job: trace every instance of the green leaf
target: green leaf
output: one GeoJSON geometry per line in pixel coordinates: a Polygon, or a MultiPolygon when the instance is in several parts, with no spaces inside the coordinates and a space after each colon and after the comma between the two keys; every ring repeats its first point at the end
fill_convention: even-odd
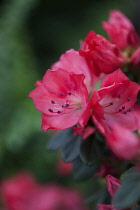
{"type": "Polygon", "coordinates": [[[134,210],[140,210],[140,205],[137,205],[137,206],[132,209],[134,210]]]}
{"type": "Polygon", "coordinates": [[[114,207],[120,209],[124,209],[132,206],[136,204],[140,199],[140,173],[137,169],[133,167],[124,173],[121,178],[122,182],[122,184],[118,190],[117,191],[113,200],[114,207]]]}
{"type": "Polygon", "coordinates": [[[76,136],[73,136],[72,140],[66,144],[65,143],[64,147],[62,147],[61,151],[61,155],[62,159],[66,162],[71,162],[76,159],[79,154],[80,150],[80,147],[82,140],[80,136],[74,135],[76,136]]]}
{"type": "Polygon", "coordinates": [[[80,150],[80,157],[83,162],[88,165],[93,165],[100,161],[104,152],[102,145],[102,143],[101,143],[95,139],[94,139],[90,137],[90,138],[87,139],[82,142],[80,150]]]}
{"type": "Polygon", "coordinates": [[[50,150],[56,150],[68,143],[72,141],[74,137],[75,140],[75,136],[73,134],[72,136],[73,130],[74,129],[70,128],[68,129],[67,129],[60,131],[55,135],[51,138],[47,146],[47,149],[50,150]]]}
{"type": "Polygon", "coordinates": [[[89,178],[93,176],[95,172],[96,172],[99,165],[97,162],[94,166],[88,166],[83,163],[80,158],[79,156],[74,162],[73,167],[73,174],[74,178],[80,180],[84,180],[89,178]]]}

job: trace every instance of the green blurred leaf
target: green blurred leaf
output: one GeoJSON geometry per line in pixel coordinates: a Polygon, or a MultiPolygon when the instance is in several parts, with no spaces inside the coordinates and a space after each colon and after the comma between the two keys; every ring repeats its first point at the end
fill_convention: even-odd
{"type": "Polygon", "coordinates": [[[136,204],[140,199],[140,171],[133,167],[127,171],[126,171],[122,177],[122,184],[117,191],[113,200],[113,201],[115,208],[122,209],[128,208],[136,204]]]}
{"type": "Polygon", "coordinates": [[[97,164],[96,162],[94,166],[88,166],[83,163],[80,158],[79,156],[74,162],[73,165],[73,175],[76,180],[84,180],[88,179],[94,175],[94,174],[97,170],[99,166],[98,162],[97,164]]]}
{"type": "Polygon", "coordinates": [[[56,150],[68,143],[72,141],[74,139],[72,138],[76,138],[71,134],[73,133],[73,129],[72,128],[68,128],[68,129],[63,130],[56,133],[49,141],[47,145],[47,149],[50,150],[56,150]]]}
{"type": "Polygon", "coordinates": [[[94,165],[95,163],[95,166],[98,161],[98,164],[101,160],[102,156],[104,152],[104,148],[102,144],[98,141],[97,140],[95,137],[95,135],[90,136],[88,139],[87,139],[83,141],[82,142],[80,149],[80,157],[83,162],[88,165],[94,165]]]}
{"type": "Polygon", "coordinates": [[[61,155],[62,159],[66,162],[71,162],[76,159],[80,152],[80,147],[82,140],[81,136],[74,135],[72,139],[73,140],[64,145],[61,149],[61,155]]]}

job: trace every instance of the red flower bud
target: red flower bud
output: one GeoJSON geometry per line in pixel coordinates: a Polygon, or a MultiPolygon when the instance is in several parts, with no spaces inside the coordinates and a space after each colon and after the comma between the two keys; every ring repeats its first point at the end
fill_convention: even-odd
{"type": "Polygon", "coordinates": [[[114,10],[110,12],[109,18],[108,22],[103,22],[103,27],[106,32],[107,32],[112,43],[116,44],[117,45],[119,49],[123,49],[130,45],[130,46],[137,47],[139,43],[139,38],[132,23],[131,22],[126,16],[119,11],[118,10],[114,10]]]}
{"type": "Polygon", "coordinates": [[[125,59],[123,55],[119,50],[116,45],[112,44],[106,39],[102,36],[97,34],[93,31],[90,31],[82,44],[82,48],[83,49],[79,50],[80,55],[84,56],[87,60],[87,61],[91,67],[92,66],[95,71],[96,75],[98,75],[101,73],[103,73],[108,74],[114,71],[122,65],[125,59]]]}

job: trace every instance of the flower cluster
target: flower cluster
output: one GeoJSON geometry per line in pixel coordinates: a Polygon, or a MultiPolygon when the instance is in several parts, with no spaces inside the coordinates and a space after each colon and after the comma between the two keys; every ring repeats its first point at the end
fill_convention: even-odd
{"type": "Polygon", "coordinates": [[[83,202],[83,197],[78,191],[61,186],[55,183],[43,185],[41,185],[34,180],[34,179],[29,173],[25,172],[19,172],[21,173],[9,179],[5,179],[1,184],[1,196],[3,200],[3,206],[5,210],[72,210],[87,210],[83,202]]]}
{"type": "Polygon", "coordinates": [[[47,70],[42,80],[36,82],[36,87],[28,96],[32,98],[37,109],[42,112],[42,124],[41,129],[45,131],[52,129],[62,130],[73,127],[75,133],[82,136],[83,140],[98,130],[105,138],[107,147],[111,149],[114,154],[120,158],[129,160],[138,158],[140,154],[140,140],[138,135],[132,131],[138,131],[140,128],[140,106],[136,105],[138,93],[140,89],[140,85],[135,80],[133,81],[135,75],[135,79],[139,73],[136,69],[140,64],[140,56],[139,38],[133,25],[128,18],[123,15],[120,11],[114,10],[110,12],[109,20],[103,23],[103,27],[109,36],[109,40],[102,36],[97,34],[91,30],[81,44],[81,48],[77,51],[71,49],[65,52],[60,58],[60,60],[53,64],[51,69],[47,70]],[[131,80],[126,76],[131,74],[131,80]]]}

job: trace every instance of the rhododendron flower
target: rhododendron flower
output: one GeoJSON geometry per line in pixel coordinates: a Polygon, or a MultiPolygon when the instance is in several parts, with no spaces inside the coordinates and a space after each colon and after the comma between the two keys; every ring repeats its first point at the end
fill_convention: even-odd
{"type": "MultiPolygon", "coordinates": [[[[120,185],[120,180],[119,180],[114,177],[110,175],[107,175],[106,178],[108,191],[112,198],[113,196],[114,198],[114,195],[117,190],[120,186],[121,184],[120,185]]],[[[113,208],[115,207],[112,205],[98,204],[98,210],[122,210],[120,209],[113,208]]],[[[131,209],[127,209],[125,210],[129,210],[131,209]]]]}
{"type": "Polygon", "coordinates": [[[22,173],[10,179],[8,179],[3,181],[1,187],[1,192],[4,204],[7,210],[25,210],[27,206],[28,204],[29,206],[30,201],[37,192],[38,185],[35,182],[33,178],[33,177],[26,173],[22,173]]]}
{"type": "Polygon", "coordinates": [[[140,67],[140,48],[139,48],[132,54],[131,59],[131,63],[135,66],[140,67]]]}
{"type": "Polygon", "coordinates": [[[108,74],[114,71],[122,65],[125,59],[123,55],[119,50],[116,45],[110,43],[107,39],[102,36],[97,34],[93,31],[90,31],[82,44],[82,49],[79,50],[80,55],[84,56],[89,64],[90,65],[94,68],[96,75],[98,75],[102,72],[106,74],[108,74]]]}
{"type": "Polygon", "coordinates": [[[82,139],[85,140],[86,139],[95,132],[95,128],[92,126],[88,126],[84,127],[74,127],[75,134],[80,135],[78,136],[82,136],[82,139]]]}
{"type": "Polygon", "coordinates": [[[68,210],[72,209],[73,210],[86,210],[85,206],[84,208],[83,198],[80,193],[74,190],[65,188],[56,184],[42,185],[37,184],[29,174],[22,174],[22,173],[17,176],[2,182],[1,192],[3,199],[4,203],[4,207],[6,207],[6,210],[68,210]]]}
{"type": "MultiPolygon", "coordinates": [[[[112,176],[111,175],[107,175],[106,177],[108,192],[110,193],[111,197],[113,197],[116,191],[120,185],[120,181],[112,176]]],[[[112,205],[98,204],[98,210],[118,210],[112,206],[114,205],[112,205]]]]}
{"type": "Polygon", "coordinates": [[[114,195],[116,191],[120,186],[121,185],[120,180],[119,180],[114,177],[110,175],[107,175],[106,178],[107,185],[108,191],[112,198],[113,196],[114,198],[114,195]]]}
{"type": "Polygon", "coordinates": [[[112,165],[110,164],[101,164],[99,168],[97,174],[96,172],[96,176],[103,177],[105,177],[109,174],[115,175],[116,173],[116,172],[112,165]]]}
{"type": "Polygon", "coordinates": [[[130,20],[123,14],[119,11],[118,10],[114,10],[110,12],[109,18],[108,22],[103,22],[103,27],[106,32],[107,32],[112,43],[116,44],[120,49],[126,48],[126,47],[130,45],[130,46],[137,47],[139,43],[139,39],[134,27],[130,20]]]}
{"type": "Polygon", "coordinates": [[[135,104],[137,100],[137,95],[140,89],[140,85],[134,82],[130,81],[128,77],[120,70],[122,69],[117,70],[111,74],[107,75],[102,81],[100,89],[94,91],[93,95],[92,96],[92,108],[93,112],[92,117],[95,124],[98,130],[104,135],[106,135],[114,125],[115,124],[119,124],[119,125],[129,129],[132,131],[140,129],[139,128],[139,122],[140,108],[139,106],[135,106],[135,104]]]}
{"type": "Polygon", "coordinates": [[[61,176],[65,176],[69,175],[72,171],[72,165],[74,164],[70,163],[66,163],[59,157],[57,162],[56,169],[56,173],[61,176]]]}
{"type": "Polygon", "coordinates": [[[118,210],[114,208],[110,205],[100,204],[99,204],[98,205],[98,210],[118,210]]]}
{"type": "Polygon", "coordinates": [[[100,78],[95,75],[94,70],[93,68],[90,68],[84,57],[79,55],[79,52],[78,52],[73,49],[69,49],[71,50],[66,51],[66,53],[61,55],[60,60],[53,64],[52,69],[53,70],[57,70],[59,68],[64,69],[69,72],[72,72],[76,74],[81,74],[85,75],[85,78],[84,83],[88,89],[89,95],[93,92],[93,89],[97,82],[100,78]]]}
{"type": "Polygon", "coordinates": [[[127,129],[123,127],[118,125],[114,125],[110,134],[106,136],[107,140],[107,144],[109,147],[114,153],[116,155],[120,158],[122,159],[131,160],[138,157],[140,154],[140,138],[127,129]]]}
{"type": "Polygon", "coordinates": [[[72,72],[72,74],[62,69],[55,70],[47,70],[45,76],[43,77],[43,81],[37,83],[36,89],[32,91],[29,95],[34,101],[36,108],[43,113],[42,116],[42,130],[46,131],[52,128],[59,130],[69,128],[77,124],[82,127],[86,125],[87,121],[89,118],[90,113],[88,97],[88,92],[86,87],[84,84],[85,75],[81,74],[77,75],[72,72]]]}

